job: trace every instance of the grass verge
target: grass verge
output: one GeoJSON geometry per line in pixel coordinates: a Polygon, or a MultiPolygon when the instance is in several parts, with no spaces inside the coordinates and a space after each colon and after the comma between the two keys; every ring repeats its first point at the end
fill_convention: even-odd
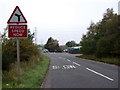
{"type": "Polygon", "coordinates": [[[75,56],[79,58],[84,58],[84,59],[97,61],[106,63],[110,64],[119,65],[120,67],[120,59],[118,58],[112,58],[114,57],[110,58],[98,58],[93,55],[83,55],[79,56],[75,56]]]}
{"type": "Polygon", "coordinates": [[[49,65],[50,61],[50,58],[46,56],[43,55],[43,59],[38,62],[37,63],[37,64],[30,68],[22,68],[22,71],[24,71],[24,73],[22,77],[20,78],[19,82],[15,80],[11,81],[10,80],[6,81],[8,80],[3,81],[2,86],[2,88],[40,88],[41,85],[45,77],[48,70],[49,65]]]}

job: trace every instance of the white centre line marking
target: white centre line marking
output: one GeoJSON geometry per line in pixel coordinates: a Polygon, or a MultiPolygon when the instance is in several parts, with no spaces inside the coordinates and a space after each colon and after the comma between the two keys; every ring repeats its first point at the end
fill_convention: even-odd
{"type": "Polygon", "coordinates": [[[92,72],[105,78],[109,80],[114,81],[114,79],[112,79],[104,75],[93,70],[88,68],[85,68],[88,70],[92,72]]]}
{"type": "Polygon", "coordinates": [[[68,58],[67,61],[71,62],[68,58]]]}
{"type": "Polygon", "coordinates": [[[75,62],[72,62],[75,64],[79,66],[81,65],[75,62]]]}

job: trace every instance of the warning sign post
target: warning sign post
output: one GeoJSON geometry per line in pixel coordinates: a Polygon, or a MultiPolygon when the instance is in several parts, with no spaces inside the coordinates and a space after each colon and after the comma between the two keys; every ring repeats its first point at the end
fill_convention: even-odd
{"type": "Polygon", "coordinates": [[[12,23],[18,24],[23,23],[27,23],[27,21],[24,16],[19,7],[17,5],[16,8],[14,10],[7,23],[9,24],[11,23],[14,24],[12,23]]]}
{"type": "Polygon", "coordinates": [[[8,37],[11,38],[16,38],[17,48],[17,72],[18,70],[17,74],[18,82],[20,78],[20,51],[19,42],[19,38],[27,38],[28,34],[26,22],[27,24],[27,22],[19,7],[17,5],[16,8],[14,10],[7,23],[8,23],[8,37]]]}
{"type": "Polygon", "coordinates": [[[27,24],[26,26],[27,21],[24,16],[19,7],[17,5],[10,17],[7,23],[8,23],[8,37],[11,38],[27,38],[28,31],[27,30],[27,24]]]}

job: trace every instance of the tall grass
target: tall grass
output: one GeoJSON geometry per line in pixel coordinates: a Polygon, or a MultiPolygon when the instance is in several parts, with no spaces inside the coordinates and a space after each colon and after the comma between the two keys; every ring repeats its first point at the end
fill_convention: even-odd
{"type": "Polygon", "coordinates": [[[120,58],[110,57],[102,58],[98,58],[94,55],[83,55],[79,56],[75,56],[79,58],[84,58],[88,60],[92,60],[102,62],[111,64],[118,65],[120,66],[120,58]]]}
{"type": "Polygon", "coordinates": [[[40,88],[40,86],[44,79],[47,71],[48,69],[49,64],[50,60],[47,56],[41,55],[40,56],[36,56],[32,57],[30,61],[26,62],[21,62],[20,67],[21,65],[20,72],[18,72],[16,66],[17,68],[16,63],[12,64],[11,66],[11,70],[9,72],[5,71],[3,73],[3,88],[40,88]],[[18,76],[19,74],[19,78],[18,80],[18,76]]]}

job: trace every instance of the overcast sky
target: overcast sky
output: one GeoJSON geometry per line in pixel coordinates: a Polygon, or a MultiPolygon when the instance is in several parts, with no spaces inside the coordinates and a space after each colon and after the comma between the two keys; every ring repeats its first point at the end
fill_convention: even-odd
{"type": "Polygon", "coordinates": [[[28,22],[28,28],[33,32],[35,29],[36,26],[37,34],[37,43],[40,44],[45,44],[47,41],[49,37],[53,37],[53,38],[58,40],[60,45],[62,45],[69,41],[73,40],[79,43],[83,34],[85,34],[87,31],[87,27],[89,27],[91,21],[95,22],[95,23],[102,19],[103,15],[105,12],[107,8],[113,8],[114,12],[117,13],[118,13],[118,1],[120,0],[0,0],[0,31],[3,32],[3,27],[4,29],[7,25],[7,22],[13,11],[16,6],[19,6],[23,14],[27,20],[28,22]]]}

